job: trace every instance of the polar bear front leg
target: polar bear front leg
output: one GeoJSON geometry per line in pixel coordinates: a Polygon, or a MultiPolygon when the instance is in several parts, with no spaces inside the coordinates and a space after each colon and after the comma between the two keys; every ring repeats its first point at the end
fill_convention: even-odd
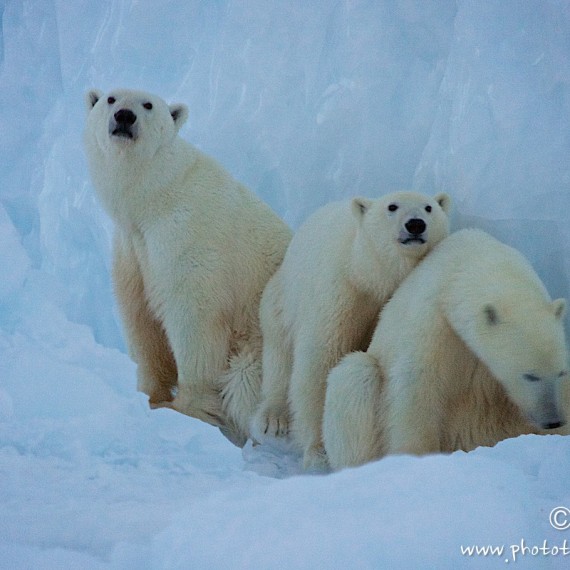
{"type": "Polygon", "coordinates": [[[320,469],[327,468],[328,464],[322,438],[322,424],[326,391],[326,380],[329,370],[335,363],[324,348],[326,341],[319,342],[319,338],[311,340],[311,335],[302,334],[294,350],[294,361],[289,396],[293,420],[294,439],[301,447],[304,454],[303,461],[305,469],[320,469]]]}
{"type": "Polygon", "coordinates": [[[440,434],[441,430],[442,403],[436,389],[422,389],[426,386],[433,386],[435,379],[426,374],[405,371],[403,376],[398,373],[399,379],[406,379],[402,383],[392,381],[388,387],[388,414],[387,425],[389,454],[401,454],[422,455],[441,452],[440,434]]]}
{"type": "Polygon", "coordinates": [[[385,453],[385,434],[383,428],[383,374],[376,358],[364,352],[353,352],[343,358],[337,366],[331,370],[327,378],[326,396],[323,423],[323,437],[326,453],[331,468],[336,470],[349,466],[357,466],[382,457],[385,453]]]}
{"type": "Polygon", "coordinates": [[[175,304],[170,309],[165,310],[164,324],[172,347],[178,370],[178,391],[172,405],[175,410],[219,427],[224,425],[221,396],[218,383],[228,364],[229,340],[229,330],[219,310],[215,310],[206,304],[200,307],[183,307],[175,304]]]}
{"type": "Polygon", "coordinates": [[[263,339],[262,350],[262,377],[261,402],[253,420],[252,430],[256,437],[262,440],[265,436],[276,437],[285,437],[289,434],[290,418],[288,396],[292,365],[292,347],[282,319],[282,297],[280,293],[279,274],[276,274],[269,282],[263,294],[260,307],[260,319],[263,339]]]}
{"type": "Polygon", "coordinates": [[[286,341],[273,343],[265,336],[263,348],[263,363],[262,400],[254,420],[254,431],[260,437],[266,436],[275,437],[285,437],[289,434],[290,418],[288,399],[288,391],[291,374],[291,350],[286,341]]]}
{"type": "Polygon", "coordinates": [[[138,390],[148,395],[150,407],[157,407],[173,400],[173,393],[177,380],[176,364],[162,325],[152,312],[147,299],[142,275],[131,243],[117,232],[114,239],[113,272],[114,287],[125,328],[130,355],[137,364],[138,390]]]}

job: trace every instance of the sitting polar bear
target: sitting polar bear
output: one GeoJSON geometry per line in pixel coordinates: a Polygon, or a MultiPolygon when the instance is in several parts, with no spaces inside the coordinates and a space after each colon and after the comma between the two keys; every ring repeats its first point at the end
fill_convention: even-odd
{"type": "Polygon", "coordinates": [[[335,469],[364,463],[388,454],[399,453],[422,454],[468,450],[482,445],[491,446],[504,439],[526,433],[569,432],[564,426],[570,407],[570,392],[566,346],[563,325],[565,300],[551,301],[541,281],[521,254],[479,230],[462,230],[453,234],[436,247],[405,280],[385,307],[367,352],[347,355],[329,375],[323,426],[325,446],[330,465],[335,469]]]}
{"type": "Polygon", "coordinates": [[[115,223],[113,276],[131,355],[138,365],[138,387],[149,396],[151,406],[168,405],[181,412],[219,426],[236,442],[243,443],[251,416],[258,402],[261,379],[261,340],[258,315],[259,303],[264,286],[281,262],[291,237],[291,231],[269,208],[229,175],[221,166],[178,136],[178,131],[188,116],[185,105],[168,105],[160,98],[145,92],[118,89],[106,95],[94,90],[87,94],[88,115],[85,136],[85,147],[93,183],[106,210],[115,223]]]}
{"type": "Polygon", "coordinates": [[[375,200],[359,198],[327,205],[311,216],[298,231],[291,242],[282,265],[271,279],[262,297],[260,314],[263,337],[263,368],[262,403],[254,420],[252,434],[262,441],[265,435],[282,436],[289,432],[289,402],[292,413],[293,440],[304,452],[305,468],[319,468],[326,465],[322,447],[321,425],[327,374],[343,355],[353,350],[366,348],[373,332],[379,310],[402,280],[430,249],[448,234],[450,199],[447,194],[439,194],[433,198],[412,192],[397,192],[375,200]]]}

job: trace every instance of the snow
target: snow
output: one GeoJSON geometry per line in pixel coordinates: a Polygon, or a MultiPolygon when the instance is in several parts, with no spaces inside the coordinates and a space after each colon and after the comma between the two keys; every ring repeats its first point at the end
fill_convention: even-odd
{"type": "Polygon", "coordinates": [[[570,559],[570,530],[555,530],[548,520],[553,507],[570,508],[570,440],[559,436],[525,436],[474,452],[421,458],[395,457],[335,474],[302,474],[297,455],[284,445],[233,447],[216,429],[168,410],[149,411],[144,397],[136,392],[135,367],[126,354],[109,275],[112,226],[94,196],[80,143],[85,114],[83,95],[88,88],[138,87],[190,105],[190,119],[182,135],[213,156],[268,203],[295,228],[322,203],[355,195],[375,196],[401,189],[450,192],[455,202],[454,228],[475,224],[521,250],[530,259],[552,295],[569,297],[570,269],[570,7],[565,0],[409,0],[361,1],[244,0],[150,2],[146,0],[3,0],[0,9],[0,569],[369,568],[494,568],[511,563],[523,568],[566,568],[570,559]],[[504,546],[502,554],[462,554],[461,547],[504,546]]]}

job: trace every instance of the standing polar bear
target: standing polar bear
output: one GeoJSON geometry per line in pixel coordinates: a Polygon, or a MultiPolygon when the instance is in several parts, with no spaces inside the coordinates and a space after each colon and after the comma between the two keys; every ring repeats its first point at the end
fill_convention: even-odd
{"type": "Polygon", "coordinates": [[[159,97],[141,91],[117,90],[105,95],[94,89],[87,94],[88,115],[85,136],[85,147],[93,183],[106,210],[115,223],[113,277],[131,355],[138,365],[138,388],[148,395],[151,406],[168,405],[181,412],[221,427],[229,437],[241,443],[247,435],[248,424],[259,398],[261,379],[261,339],[258,314],[260,298],[265,285],[281,262],[291,237],[291,231],[269,208],[229,175],[221,166],[181,138],[177,133],[189,114],[185,105],[168,105],[159,97]]]}
{"type": "Polygon", "coordinates": [[[263,334],[263,369],[262,402],[254,421],[253,434],[261,440],[265,435],[282,436],[289,432],[289,404],[291,409],[293,440],[303,449],[305,469],[327,465],[322,446],[321,426],[325,395],[327,374],[343,355],[353,350],[366,348],[373,331],[379,310],[402,280],[430,249],[448,234],[450,199],[447,194],[439,194],[433,198],[413,192],[397,192],[375,200],[359,198],[327,205],[311,216],[298,231],[291,242],[282,265],[269,282],[262,298],[260,315],[263,334]]]}
{"type": "Polygon", "coordinates": [[[325,446],[330,465],[335,469],[364,463],[390,453],[422,454],[472,449],[482,445],[491,446],[504,439],[526,433],[562,432],[570,406],[570,388],[563,320],[565,300],[551,301],[542,283],[530,265],[521,254],[479,230],[462,230],[453,234],[436,247],[405,280],[385,307],[367,353],[348,354],[329,375],[323,426],[325,446]]]}

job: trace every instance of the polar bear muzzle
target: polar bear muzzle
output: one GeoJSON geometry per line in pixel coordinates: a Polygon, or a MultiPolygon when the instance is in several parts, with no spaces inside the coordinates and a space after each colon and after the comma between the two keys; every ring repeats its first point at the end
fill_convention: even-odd
{"type": "Polygon", "coordinates": [[[137,134],[137,130],[136,126],[137,118],[136,114],[131,110],[127,108],[122,108],[114,113],[110,120],[109,131],[112,136],[134,140],[137,134]]]}
{"type": "Polygon", "coordinates": [[[556,378],[541,378],[534,374],[523,374],[523,380],[527,386],[534,394],[534,404],[525,410],[525,414],[530,423],[543,430],[553,430],[564,426],[567,422],[562,404],[562,400],[561,387],[559,383],[560,378],[565,375],[565,370],[556,378]]]}
{"type": "Polygon", "coordinates": [[[403,228],[400,232],[399,238],[399,242],[404,245],[410,245],[417,244],[421,245],[426,243],[427,239],[425,234],[427,227],[426,223],[422,218],[413,217],[406,221],[403,228]]]}

